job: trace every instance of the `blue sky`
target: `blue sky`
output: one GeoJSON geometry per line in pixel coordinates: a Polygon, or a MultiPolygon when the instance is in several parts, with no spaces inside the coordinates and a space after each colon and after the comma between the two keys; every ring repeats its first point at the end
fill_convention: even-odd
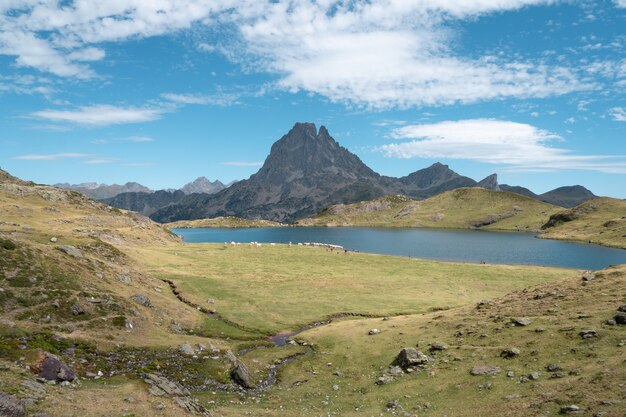
{"type": "Polygon", "coordinates": [[[521,185],[540,193],[562,185],[582,184],[601,196],[626,197],[626,1],[453,0],[288,1],[236,0],[131,0],[91,1],[12,0],[0,2],[0,167],[20,177],[43,183],[72,182],[122,183],[133,180],[153,188],[177,188],[199,176],[228,181],[245,178],[257,171],[273,144],[299,120],[327,126],[332,136],[380,174],[402,176],[438,161],[478,180],[496,171],[501,183],[521,185]]]}

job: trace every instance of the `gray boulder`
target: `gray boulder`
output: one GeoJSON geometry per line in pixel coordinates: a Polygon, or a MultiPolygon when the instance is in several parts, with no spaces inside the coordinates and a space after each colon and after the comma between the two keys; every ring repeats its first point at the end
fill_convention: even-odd
{"type": "Polygon", "coordinates": [[[501,368],[497,366],[493,365],[476,365],[470,370],[470,374],[475,376],[482,375],[487,375],[494,376],[500,373],[501,372],[501,368]]]}
{"type": "Polygon", "coordinates": [[[142,294],[136,294],[131,297],[134,302],[145,307],[151,307],[151,302],[150,300],[146,295],[142,294]]]}
{"type": "Polygon", "coordinates": [[[254,385],[251,381],[249,371],[247,367],[242,363],[238,362],[231,372],[231,376],[233,381],[244,388],[249,389],[254,387],[254,385]]]}
{"type": "Polygon", "coordinates": [[[613,321],[614,320],[616,324],[625,325],[626,323],[626,313],[621,311],[619,311],[614,317],[613,321]]]}
{"type": "Polygon", "coordinates": [[[400,367],[404,370],[412,367],[425,365],[429,361],[428,357],[420,351],[414,348],[411,347],[407,348],[403,348],[397,356],[392,364],[400,367]]]}
{"type": "Polygon", "coordinates": [[[56,381],[60,382],[67,381],[74,381],[76,377],[72,369],[58,358],[57,356],[47,352],[41,352],[34,364],[31,367],[32,372],[49,381],[56,381]]]}
{"type": "Polygon", "coordinates": [[[60,246],[56,247],[56,249],[73,257],[78,258],[78,259],[83,258],[82,252],[80,250],[73,246],[66,245],[64,246],[60,246]]]}
{"type": "Polygon", "coordinates": [[[511,320],[514,325],[517,326],[527,326],[531,324],[532,324],[532,320],[529,318],[512,318],[511,320]]]}
{"type": "Polygon", "coordinates": [[[22,417],[26,415],[25,408],[23,404],[19,400],[12,396],[3,392],[0,392],[0,416],[5,417],[22,417]]]}
{"type": "Polygon", "coordinates": [[[520,350],[516,348],[512,347],[513,348],[508,348],[504,350],[500,353],[500,356],[505,359],[511,359],[516,357],[520,355],[520,350]]]}

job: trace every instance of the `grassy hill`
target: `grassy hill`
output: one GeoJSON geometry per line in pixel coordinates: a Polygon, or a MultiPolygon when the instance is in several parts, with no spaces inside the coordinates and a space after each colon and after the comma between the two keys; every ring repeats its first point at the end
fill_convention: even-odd
{"type": "Polygon", "coordinates": [[[589,415],[603,410],[614,416],[623,414],[623,382],[626,378],[623,351],[626,327],[605,324],[626,300],[625,267],[595,273],[595,279],[581,286],[581,271],[538,267],[460,264],[352,253],[341,254],[316,247],[185,244],[163,227],[142,216],[110,208],[74,192],[23,182],[0,173],[0,391],[24,402],[26,415],[135,416],[146,415],[285,416],[445,415],[555,415],[563,405],[576,404],[589,415]],[[70,384],[41,384],[31,370],[43,350],[56,355],[80,377],[70,384]],[[387,379],[384,385],[376,385],[402,347],[417,347],[431,358],[422,368],[387,379]],[[297,334],[295,343],[277,347],[267,336],[334,318],[332,323],[297,334]],[[235,385],[233,373],[245,366],[252,384],[264,383],[254,391],[235,385]],[[475,365],[500,366],[501,372],[494,377],[469,375],[475,365]],[[529,316],[533,323],[524,327],[512,326],[511,317],[529,316]],[[511,359],[499,357],[502,350],[514,347],[521,351],[511,359]],[[585,340],[577,334],[584,329],[594,329],[598,336],[585,340]],[[428,350],[434,343],[445,345],[447,350],[428,350]],[[561,370],[546,371],[549,364],[558,364],[561,370]],[[368,335],[375,327],[381,333],[368,335]]]}
{"type": "Polygon", "coordinates": [[[269,220],[253,220],[240,218],[231,216],[221,217],[193,220],[185,220],[164,224],[168,229],[181,228],[243,228],[266,227],[284,227],[287,225],[269,220]]]}
{"type": "Polygon", "coordinates": [[[302,226],[369,226],[394,227],[480,228],[498,230],[538,230],[552,214],[558,212],[560,208],[514,193],[493,191],[480,188],[463,188],[442,193],[422,201],[415,201],[403,196],[388,196],[369,201],[348,205],[333,205],[316,216],[296,222],[302,226]]]}
{"type": "Polygon", "coordinates": [[[626,201],[612,198],[594,198],[572,209],[561,211],[552,215],[542,228],[543,230],[540,237],[556,239],[561,239],[593,243],[626,249],[626,201]]]}

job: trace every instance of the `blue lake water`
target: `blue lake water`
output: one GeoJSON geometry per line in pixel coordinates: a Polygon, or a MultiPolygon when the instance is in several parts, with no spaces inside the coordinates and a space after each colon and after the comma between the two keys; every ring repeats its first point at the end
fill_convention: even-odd
{"type": "Polygon", "coordinates": [[[626,264],[626,250],[554,240],[538,239],[532,233],[494,232],[467,230],[374,228],[356,227],[326,228],[322,227],[287,227],[283,228],[213,229],[172,229],[173,232],[183,237],[186,242],[226,242],[293,243],[316,242],[340,245],[347,249],[363,252],[450,261],[537,265],[565,267],[581,269],[601,269],[614,264],[626,264]]]}

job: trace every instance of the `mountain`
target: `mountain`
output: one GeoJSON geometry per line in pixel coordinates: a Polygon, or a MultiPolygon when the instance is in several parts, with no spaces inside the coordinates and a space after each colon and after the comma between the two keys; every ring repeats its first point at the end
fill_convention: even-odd
{"type": "Polygon", "coordinates": [[[354,226],[377,227],[425,227],[448,228],[482,228],[496,230],[530,231],[538,230],[552,214],[557,213],[561,208],[521,195],[476,187],[472,188],[461,188],[445,192],[421,201],[416,201],[401,195],[386,196],[371,200],[348,205],[343,204],[330,206],[317,215],[297,222],[301,226],[354,226]]]}
{"type": "Polygon", "coordinates": [[[183,199],[186,194],[181,190],[170,191],[161,190],[153,192],[134,192],[122,193],[108,199],[100,200],[113,207],[129,210],[141,213],[148,216],[162,208],[169,206],[183,199]]]}
{"type": "Polygon", "coordinates": [[[270,153],[259,171],[246,180],[238,182],[214,195],[189,195],[178,202],[156,212],[150,216],[159,222],[168,222],[220,216],[234,216],[252,219],[260,218],[282,222],[286,222],[312,215],[333,204],[347,204],[374,198],[389,194],[402,194],[415,198],[426,198],[447,190],[476,185],[474,180],[461,176],[442,164],[436,164],[401,178],[396,178],[381,176],[368,167],[355,155],[339,145],[330,135],[327,129],[322,125],[318,131],[313,123],[296,123],[292,129],[272,146],[270,153]]]}
{"type": "Polygon", "coordinates": [[[200,177],[195,180],[183,186],[180,190],[185,194],[201,193],[212,194],[218,192],[227,187],[227,186],[218,180],[212,182],[205,177],[200,177]]]}
{"type": "Polygon", "coordinates": [[[55,187],[74,190],[86,195],[97,200],[102,200],[110,198],[122,193],[129,192],[137,192],[150,193],[152,190],[136,182],[128,182],[122,185],[114,184],[111,185],[94,183],[86,183],[76,184],[62,183],[54,184],[55,187]]]}
{"type": "Polygon", "coordinates": [[[539,196],[530,190],[524,187],[518,186],[513,186],[505,184],[500,184],[499,187],[501,191],[511,192],[515,193],[536,199],[539,199],[539,196]]]}
{"type": "Polygon", "coordinates": [[[588,200],[592,199],[596,197],[591,191],[580,185],[576,185],[572,186],[564,186],[545,193],[538,196],[539,200],[563,207],[570,208],[577,206],[588,200]]]}
{"type": "Polygon", "coordinates": [[[497,174],[496,175],[495,173],[488,176],[482,180],[478,182],[477,186],[488,190],[498,191],[502,191],[498,183],[497,174]]]}

